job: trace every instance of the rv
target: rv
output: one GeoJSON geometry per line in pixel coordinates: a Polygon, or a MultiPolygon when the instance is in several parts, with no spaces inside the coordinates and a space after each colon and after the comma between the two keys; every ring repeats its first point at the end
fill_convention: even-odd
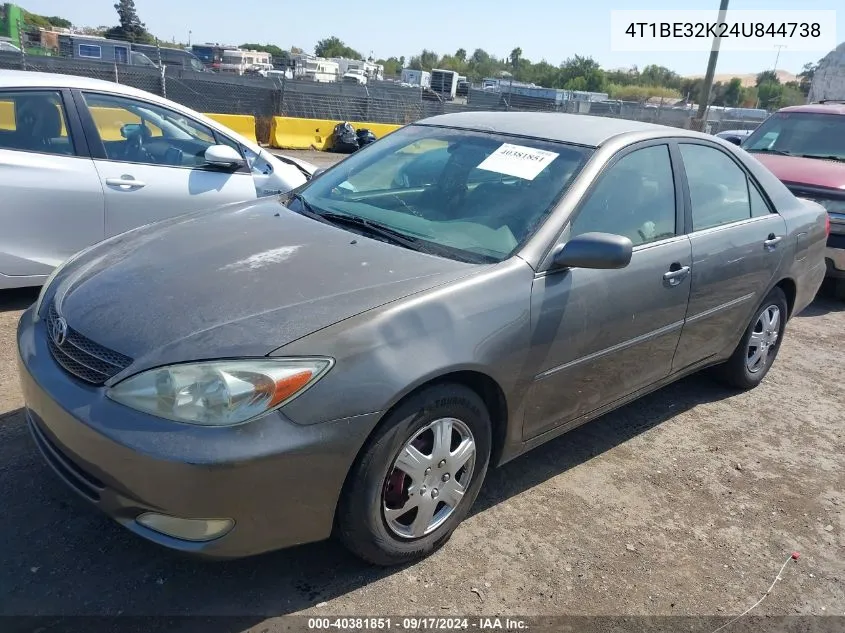
{"type": "Polygon", "coordinates": [[[444,100],[453,100],[456,95],[459,74],[455,71],[440,69],[433,69],[431,72],[431,89],[440,95],[444,100]]]}
{"type": "Polygon", "coordinates": [[[222,52],[221,61],[218,67],[220,73],[233,73],[238,75],[242,75],[248,72],[265,72],[273,69],[272,60],[270,53],[256,51],[237,49],[227,49],[222,52]]]}
{"type": "Polygon", "coordinates": [[[384,78],[383,74],[384,70],[383,65],[363,60],[355,60],[339,57],[329,58],[329,61],[337,63],[340,75],[345,76],[350,72],[363,75],[365,79],[364,84],[367,80],[376,81],[382,81],[384,78]]]}
{"type": "Polygon", "coordinates": [[[159,47],[154,45],[136,44],[131,45],[132,51],[143,54],[157,64],[169,67],[181,68],[185,70],[197,72],[207,72],[208,70],[199,58],[198,58],[190,51],[182,49],[169,47],[159,47]]]}
{"type": "Polygon", "coordinates": [[[401,71],[401,84],[406,85],[424,88],[430,87],[431,83],[431,73],[426,71],[410,69],[406,68],[401,71]]]}
{"type": "Polygon", "coordinates": [[[58,50],[61,57],[118,64],[155,67],[155,63],[142,52],[133,50],[133,44],[119,40],[112,40],[101,37],[72,34],[59,34],[58,39],[58,50]]]}
{"type": "Polygon", "coordinates": [[[336,82],[341,75],[340,71],[340,67],[338,63],[327,59],[305,54],[301,54],[293,57],[294,69],[294,77],[302,79],[322,83],[327,83],[336,82]]]}

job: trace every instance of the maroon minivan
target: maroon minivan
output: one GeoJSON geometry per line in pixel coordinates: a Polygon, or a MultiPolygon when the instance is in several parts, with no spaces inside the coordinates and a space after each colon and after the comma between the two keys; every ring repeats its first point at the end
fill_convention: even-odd
{"type": "Polygon", "coordinates": [[[845,100],[826,100],[818,103],[784,108],[773,114],[742,142],[742,148],[751,153],[781,180],[796,196],[813,200],[826,208],[830,218],[830,232],[827,243],[826,256],[828,275],[832,280],[834,292],[838,298],[845,300],[845,100]]]}

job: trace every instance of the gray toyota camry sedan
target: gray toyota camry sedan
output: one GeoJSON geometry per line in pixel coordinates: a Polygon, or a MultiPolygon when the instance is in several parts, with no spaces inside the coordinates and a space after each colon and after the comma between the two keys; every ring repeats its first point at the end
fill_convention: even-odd
{"type": "Polygon", "coordinates": [[[427,555],[443,544],[470,510],[488,470],[616,407],[707,366],[739,390],[759,385],[776,358],[788,320],[811,302],[825,274],[826,213],[821,206],[798,198],[749,154],[713,136],[624,120],[546,113],[467,113],[434,117],[400,129],[348,158],[282,198],[186,215],[129,231],[79,253],[56,270],[33,307],[23,313],[18,330],[20,373],[31,433],[48,463],[70,487],[139,536],[173,549],[218,558],[240,557],[337,535],[354,553],[375,564],[399,564],[427,555]]]}

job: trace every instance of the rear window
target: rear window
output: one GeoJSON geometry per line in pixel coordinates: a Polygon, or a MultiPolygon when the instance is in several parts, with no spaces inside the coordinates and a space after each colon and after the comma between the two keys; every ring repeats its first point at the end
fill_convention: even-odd
{"type": "Polygon", "coordinates": [[[845,160],[845,116],[837,114],[828,114],[805,112],[782,112],[774,114],[750,135],[743,144],[743,148],[751,152],[764,152],[811,157],[845,160]]]}

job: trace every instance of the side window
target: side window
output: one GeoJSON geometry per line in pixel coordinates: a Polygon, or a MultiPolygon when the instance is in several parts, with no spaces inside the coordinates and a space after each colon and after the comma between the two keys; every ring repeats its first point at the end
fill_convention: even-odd
{"type": "Polygon", "coordinates": [[[748,179],[748,184],[750,195],[750,199],[751,213],[752,217],[768,216],[771,212],[769,205],[762,196],[756,186],[748,179]]]}
{"type": "Polygon", "coordinates": [[[634,151],[624,156],[604,173],[573,221],[571,231],[572,237],[589,232],[603,232],[617,234],[630,238],[635,246],[674,236],[676,232],[676,201],[673,174],[668,145],[657,145],[634,151]]]}
{"type": "Polygon", "coordinates": [[[75,155],[75,150],[68,132],[67,121],[63,103],[59,92],[53,91],[12,92],[2,91],[0,95],[0,149],[5,149],[61,155],[75,155]]]}
{"type": "Polygon", "coordinates": [[[748,180],[741,168],[728,156],[720,150],[702,145],[682,143],[680,149],[689,185],[692,210],[693,230],[702,230],[751,218],[748,180]]]}
{"type": "Polygon", "coordinates": [[[85,101],[103,145],[107,159],[161,166],[194,168],[206,165],[205,150],[215,143],[215,135],[211,128],[179,113],[154,104],[120,96],[84,92],[85,101]]]}

